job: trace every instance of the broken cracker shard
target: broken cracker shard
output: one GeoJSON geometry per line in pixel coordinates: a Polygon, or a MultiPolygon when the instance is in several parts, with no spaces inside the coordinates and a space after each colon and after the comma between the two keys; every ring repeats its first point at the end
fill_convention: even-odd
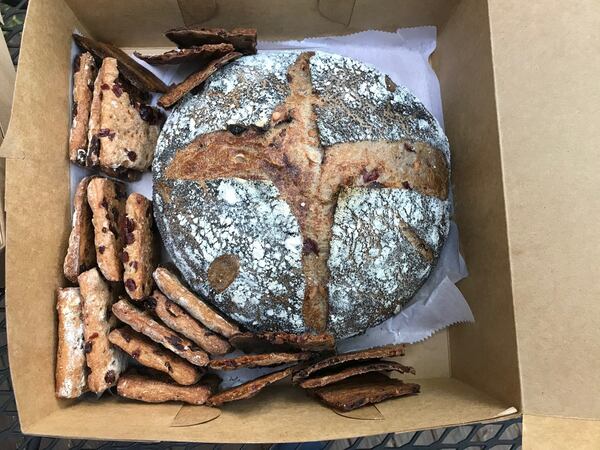
{"type": "Polygon", "coordinates": [[[381,373],[369,373],[350,378],[339,382],[312,390],[311,393],[328,406],[341,411],[350,411],[361,407],[370,404],[378,403],[388,399],[400,397],[419,393],[420,389],[420,385],[413,383],[405,383],[400,380],[390,378],[386,375],[381,373]]]}
{"type": "Polygon", "coordinates": [[[167,86],[157,77],[151,72],[142,66],[119,48],[109,43],[100,42],[88,37],[77,34],[72,34],[73,38],[78,45],[83,49],[91,53],[98,59],[103,59],[107,57],[111,57],[117,59],[119,70],[134,86],[144,91],[161,92],[167,92],[167,86]]]}

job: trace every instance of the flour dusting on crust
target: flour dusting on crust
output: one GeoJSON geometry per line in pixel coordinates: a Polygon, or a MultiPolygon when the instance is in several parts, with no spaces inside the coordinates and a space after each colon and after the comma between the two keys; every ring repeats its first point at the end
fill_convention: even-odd
{"type": "Polygon", "coordinates": [[[321,52],[317,52],[310,60],[311,79],[314,90],[324,101],[322,105],[316,107],[317,121],[322,146],[330,146],[336,143],[379,140],[397,141],[403,139],[426,142],[444,153],[448,162],[450,158],[448,141],[438,123],[417,98],[402,86],[392,86],[386,75],[371,67],[355,60],[338,55],[321,52]]]}
{"type": "Polygon", "coordinates": [[[382,314],[391,316],[410,299],[431,273],[433,263],[425,259],[400,231],[401,221],[409,222],[420,237],[429,244],[437,258],[449,231],[448,202],[407,190],[354,188],[343,191],[339,197],[332,230],[331,249],[328,263],[331,274],[329,284],[330,328],[336,336],[345,337],[380,323],[382,314]]]}
{"type": "MultiPolygon", "coordinates": [[[[287,72],[301,52],[261,53],[243,57],[213,74],[200,92],[187,95],[170,115],[159,138],[153,167],[155,215],[165,246],[189,285],[232,319],[251,330],[299,332],[307,331],[302,314],[306,286],[302,264],[303,237],[296,219],[272,182],[227,178],[201,182],[169,179],[164,174],[177,153],[203,134],[252,127],[267,129],[274,111],[292,94],[287,72]],[[236,255],[240,264],[239,276],[219,294],[208,283],[208,268],[215,259],[226,254],[236,255]]],[[[328,267],[332,273],[329,282],[329,330],[340,337],[356,334],[390,317],[406,304],[430,274],[448,234],[449,201],[422,194],[408,185],[401,189],[378,188],[374,187],[346,189],[340,193],[335,214],[328,267]],[[415,239],[427,248],[425,253],[416,248],[415,239]]],[[[445,155],[449,167],[450,156],[448,142],[439,124],[420,102],[404,87],[396,86],[383,74],[365,64],[336,55],[316,51],[308,63],[312,88],[307,95],[312,96],[319,141],[326,159],[328,148],[334,144],[371,141],[390,142],[405,140],[410,152],[410,142],[423,142],[445,155]]]]}
{"type": "Polygon", "coordinates": [[[208,181],[204,187],[193,181],[172,181],[171,202],[163,202],[159,195],[156,207],[163,219],[159,224],[162,235],[178,237],[169,240],[166,246],[173,260],[177,262],[182,274],[193,289],[211,300],[219,308],[228,312],[231,318],[251,329],[268,327],[278,331],[284,323],[285,329],[294,332],[305,332],[301,313],[304,294],[304,281],[301,263],[302,241],[298,223],[287,204],[279,198],[279,192],[272,183],[234,179],[208,181]],[[238,256],[240,263],[239,275],[223,292],[218,293],[211,288],[207,276],[208,267],[218,257],[226,254],[238,256]]]}
{"type": "Polygon", "coordinates": [[[286,77],[289,66],[294,63],[300,52],[291,51],[274,54],[260,54],[241,58],[225,66],[210,78],[200,94],[189,94],[174,108],[162,130],[157,145],[153,167],[153,173],[161,173],[173,158],[176,150],[190,143],[199,135],[226,129],[231,125],[266,127],[276,106],[283,102],[290,92],[286,77]]]}

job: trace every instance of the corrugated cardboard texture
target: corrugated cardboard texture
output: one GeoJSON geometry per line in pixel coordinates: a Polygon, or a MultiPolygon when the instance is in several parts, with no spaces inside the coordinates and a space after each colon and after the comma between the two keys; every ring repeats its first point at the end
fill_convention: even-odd
{"type": "Polygon", "coordinates": [[[519,405],[520,393],[513,309],[512,304],[501,164],[494,94],[494,84],[486,3],[479,0],[466,0],[461,3],[448,22],[439,32],[438,48],[434,56],[434,65],[440,79],[446,129],[453,151],[452,171],[456,217],[460,229],[462,249],[469,268],[470,276],[459,284],[472,309],[476,322],[451,329],[451,366],[453,375],[501,398],[515,406],[519,405]]]}
{"type": "Polygon", "coordinates": [[[570,7],[558,0],[527,2],[508,0],[490,3],[493,51],[504,175],[513,288],[525,413],[600,419],[600,241],[598,230],[600,219],[600,196],[598,190],[600,159],[600,58],[600,5],[597,0],[581,1],[570,7]]]}
{"type": "Polygon", "coordinates": [[[221,416],[205,424],[184,428],[169,427],[180,406],[176,404],[152,405],[109,399],[102,402],[80,402],[71,407],[62,409],[43,419],[28,429],[28,433],[48,435],[60,434],[77,438],[97,437],[102,439],[188,441],[229,443],[242,442],[246,443],[315,441],[377,434],[395,430],[411,430],[427,427],[437,428],[451,423],[476,421],[495,416],[505,409],[504,404],[494,400],[453,379],[419,380],[422,385],[422,394],[381,403],[377,406],[386,420],[357,420],[343,417],[307,397],[301,390],[284,386],[273,386],[252,399],[226,405],[221,408],[221,416]],[[94,420],[86,419],[93,416],[94,420]]]}
{"type": "Polygon", "coordinates": [[[592,420],[570,419],[525,415],[523,418],[523,448],[526,450],[563,450],[567,449],[582,450],[597,450],[600,446],[600,421],[592,420]]]}

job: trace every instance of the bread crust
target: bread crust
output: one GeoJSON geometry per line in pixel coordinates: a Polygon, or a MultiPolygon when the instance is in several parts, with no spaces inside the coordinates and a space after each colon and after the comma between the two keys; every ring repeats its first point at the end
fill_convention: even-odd
{"type": "Polygon", "coordinates": [[[147,299],[145,304],[147,308],[153,312],[165,325],[189,339],[207,352],[212,355],[222,355],[228,353],[231,347],[227,341],[205,327],[198,322],[175,303],[170,300],[159,291],[155,290],[150,298],[147,299]]]}
{"type": "Polygon", "coordinates": [[[154,253],[155,243],[153,228],[152,202],[140,194],[133,193],[128,196],[125,206],[126,216],[125,223],[124,246],[122,257],[124,272],[123,276],[125,288],[130,298],[134,300],[141,300],[152,293],[153,283],[152,274],[155,268],[155,257],[154,253]]]}
{"type": "Polygon", "coordinates": [[[110,281],[122,281],[123,267],[121,261],[124,237],[125,211],[125,188],[123,184],[104,178],[97,177],[91,180],[88,185],[87,194],[87,200],[92,212],[92,221],[94,228],[94,239],[98,266],[105,278],[110,281]]]}
{"type": "Polygon", "coordinates": [[[208,355],[189,340],[180,336],[176,333],[155,320],[146,312],[138,309],[125,299],[122,298],[112,306],[112,310],[116,317],[136,331],[145,335],[155,342],[160,344],[177,355],[185,359],[196,366],[206,366],[209,360],[208,355]]]}
{"type": "Polygon", "coordinates": [[[122,371],[126,368],[126,361],[121,350],[111,344],[108,338],[113,322],[110,318],[110,310],[113,299],[109,287],[102,278],[98,269],[94,268],[81,274],[78,278],[83,304],[83,311],[86,363],[90,370],[87,381],[90,391],[97,393],[101,393],[116,384],[122,371]]]}
{"type": "Polygon", "coordinates": [[[56,305],[58,321],[57,330],[58,339],[55,378],[55,393],[58,398],[76,398],[87,391],[87,379],[86,360],[84,350],[84,328],[82,306],[82,300],[79,288],[58,288],[56,305]]]}
{"type": "Polygon", "coordinates": [[[108,336],[111,343],[115,345],[121,349],[142,365],[165,373],[171,377],[175,382],[181,385],[191,385],[197,383],[200,379],[203,373],[199,368],[190,364],[185,360],[166,350],[161,346],[147,338],[143,335],[132,330],[129,326],[115,329],[108,336]]]}
{"type": "Polygon", "coordinates": [[[92,221],[92,212],[89,206],[87,198],[87,188],[93,177],[85,177],[79,183],[76,190],[73,203],[73,221],[67,251],[63,265],[64,276],[73,283],[77,283],[77,278],[79,274],[90,269],[96,264],[96,251],[94,243],[94,231],[92,221]]]}

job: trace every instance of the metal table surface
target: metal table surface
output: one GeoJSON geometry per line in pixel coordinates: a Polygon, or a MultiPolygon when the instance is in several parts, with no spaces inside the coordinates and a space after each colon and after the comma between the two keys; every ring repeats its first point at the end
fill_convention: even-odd
{"type": "MultiPolygon", "coordinates": [[[[285,450],[355,450],[372,449],[473,450],[478,449],[513,450],[521,448],[521,419],[512,419],[492,424],[481,424],[409,433],[389,434],[346,440],[290,444],[254,444],[236,445],[226,444],[146,443],[132,443],[43,438],[26,436],[20,432],[16,407],[11,385],[7,346],[4,289],[0,293],[0,450],[9,449],[117,449],[147,449],[250,450],[266,449],[285,450]]],[[[27,0],[5,0],[0,3],[0,8],[4,21],[2,29],[15,65],[18,63],[20,41],[27,0]]]]}

